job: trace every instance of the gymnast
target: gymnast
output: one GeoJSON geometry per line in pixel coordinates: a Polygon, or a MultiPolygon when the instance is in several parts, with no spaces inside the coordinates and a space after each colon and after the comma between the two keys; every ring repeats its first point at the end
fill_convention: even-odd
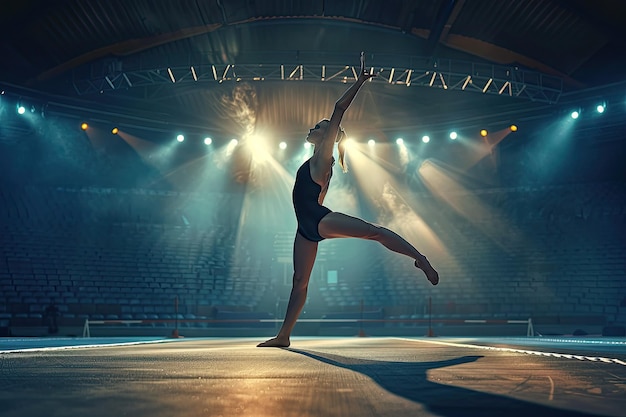
{"type": "Polygon", "coordinates": [[[309,281],[316,257],[319,242],[325,239],[350,237],[377,241],[390,250],[412,258],[416,267],[422,270],[433,285],[437,285],[440,277],[424,255],[402,237],[388,229],[342,213],[332,211],[323,205],[332,174],[334,145],[337,143],[340,165],[344,173],[348,171],[345,162],[345,132],[340,126],[343,115],[364,83],[376,75],[365,70],[364,54],[361,53],[360,73],[357,79],[335,104],[331,118],[322,120],[309,130],[306,140],[315,146],[312,157],[303,163],[297,171],[292,197],[298,225],[293,248],[293,259],[294,269],[292,289],[285,317],[281,328],[275,337],[257,345],[259,347],[289,347],[292,330],[305,303],[309,281]]]}

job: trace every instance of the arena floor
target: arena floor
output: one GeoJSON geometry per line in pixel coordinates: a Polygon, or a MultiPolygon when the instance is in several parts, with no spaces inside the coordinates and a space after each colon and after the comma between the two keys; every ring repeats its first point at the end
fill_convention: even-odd
{"type": "Polygon", "coordinates": [[[483,416],[626,416],[626,339],[520,338],[302,338],[294,338],[289,349],[255,348],[260,339],[228,338],[169,339],[98,338],[84,339],[48,338],[0,339],[0,413],[1,417],[102,416],[195,416],[439,416],[460,417],[483,416]]]}

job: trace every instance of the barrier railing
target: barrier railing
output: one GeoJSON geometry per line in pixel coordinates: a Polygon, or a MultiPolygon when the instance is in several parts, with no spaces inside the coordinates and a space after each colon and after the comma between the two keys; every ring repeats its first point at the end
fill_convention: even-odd
{"type": "MultiPolygon", "coordinates": [[[[427,324],[428,328],[428,332],[427,336],[434,336],[431,324],[436,323],[450,325],[468,325],[472,324],[477,325],[481,324],[490,325],[526,325],[526,336],[531,337],[535,336],[532,318],[515,320],[499,319],[386,319],[353,319],[349,318],[345,319],[338,318],[336,319],[300,319],[297,323],[313,323],[324,324],[328,323],[353,325],[349,327],[359,327],[359,335],[365,335],[364,329],[364,325],[385,324],[427,324]]],[[[109,325],[113,326],[120,325],[139,325],[172,324],[174,328],[170,337],[179,337],[179,323],[203,323],[209,325],[216,325],[222,327],[226,325],[240,325],[247,324],[251,326],[256,326],[268,323],[282,323],[283,319],[252,319],[230,320],[198,319],[189,319],[179,318],[177,319],[157,319],[135,320],[92,320],[86,319],[84,323],[82,336],[86,338],[91,337],[91,325],[109,325]]]]}

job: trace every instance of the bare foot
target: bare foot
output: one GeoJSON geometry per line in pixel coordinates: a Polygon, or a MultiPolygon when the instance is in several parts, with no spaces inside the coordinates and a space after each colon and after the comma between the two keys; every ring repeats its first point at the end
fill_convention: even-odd
{"type": "Polygon", "coordinates": [[[432,266],[429,262],[425,256],[420,259],[415,261],[415,266],[423,270],[426,275],[427,279],[431,282],[432,285],[437,285],[439,281],[439,276],[436,270],[432,266]]]}
{"type": "Polygon", "coordinates": [[[276,337],[271,339],[270,339],[257,345],[257,347],[288,347],[290,346],[290,342],[289,338],[286,338],[276,337]]]}

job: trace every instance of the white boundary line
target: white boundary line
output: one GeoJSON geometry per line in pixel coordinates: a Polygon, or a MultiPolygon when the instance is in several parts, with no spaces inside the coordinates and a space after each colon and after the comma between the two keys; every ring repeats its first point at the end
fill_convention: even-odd
{"type": "Polygon", "coordinates": [[[156,340],[137,341],[129,342],[121,342],[103,343],[81,344],[61,346],[27,348],[4,350],[0,350],[0,355],[12,353],[25,353],[42,352],[58,350],[64,350],[86,348],[114,347],[147,344],[152,344],[178,341],[181,339],[160,339],[156,340]]]}
{"type": "Polygon", "coordinates": [[[527,354],[541,356],[553,357],[567,359],[574,359],[582,361],[589,361],[594,362],[609,363],[626,366],[626,362],[615,358],[610,358],[590,356],[569,354],[554,352],[546,352],[534,350],[498,347],[451,342],[415,339],[396,337],[395,339],[415,342],[439,344],[449,346],[469,348],[490,350],[507,352],[527,354]]]}

